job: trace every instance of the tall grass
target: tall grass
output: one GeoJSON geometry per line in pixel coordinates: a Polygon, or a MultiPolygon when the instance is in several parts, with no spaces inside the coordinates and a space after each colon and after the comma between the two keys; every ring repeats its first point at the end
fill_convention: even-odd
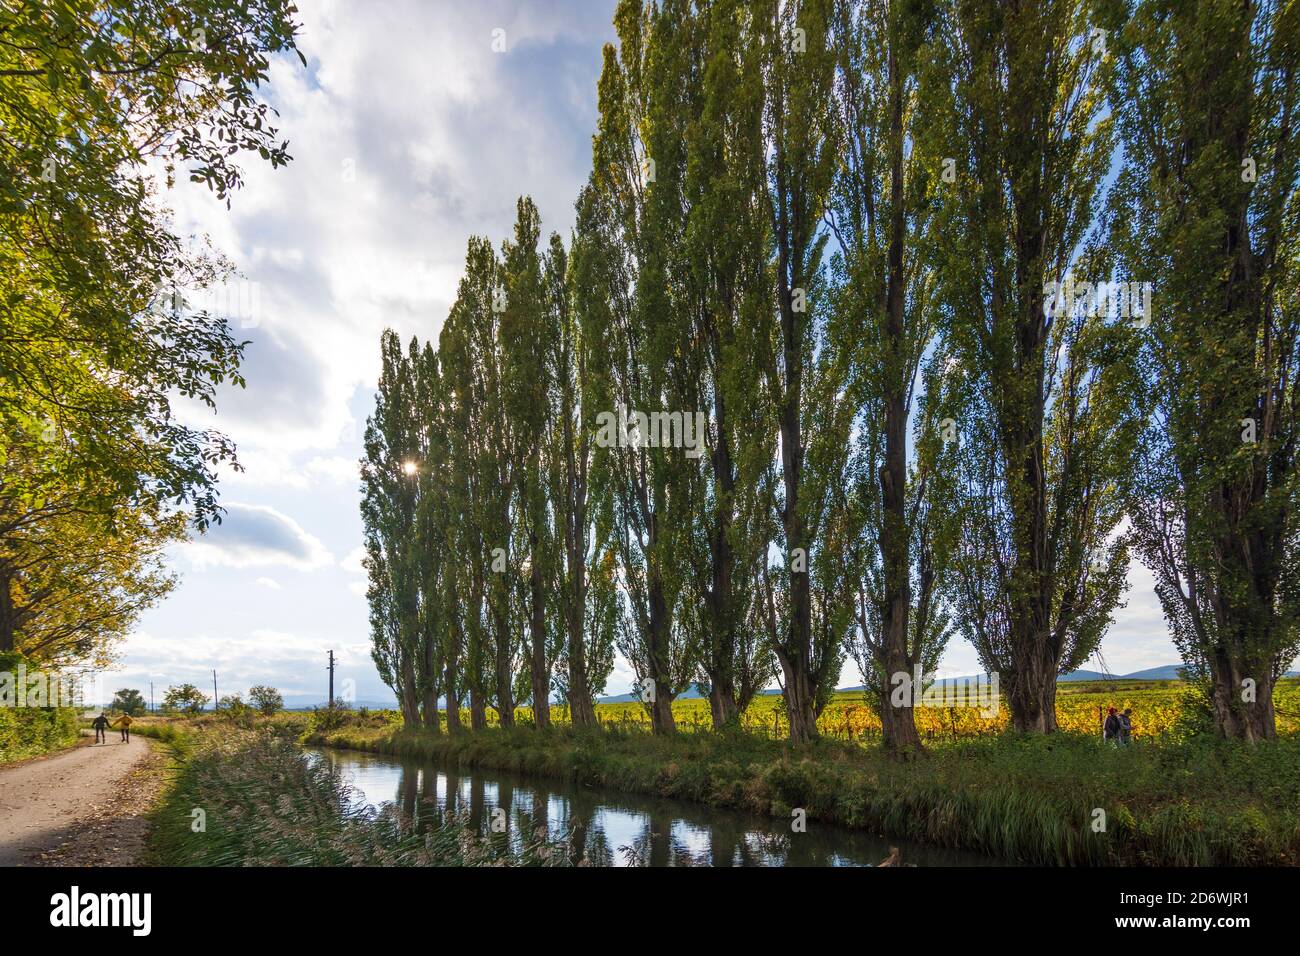
{"type": "Polygon", "coordinates": [[[153,722],[141,725],[140,733],[166,742],[174,758],[171,786],[154,816],[151,850],[156,864],[186,866],[467,866],[564,865],[568,855],[560,847],[528,834],[513,846],[478,834],[465,820],[426,807],[417,820],[389,803],[376,809],[358,801],[344,778],[326,762],[305,755],[293,741],[265,727],[251,729],[212,722],[200,725],[153,722]]]}

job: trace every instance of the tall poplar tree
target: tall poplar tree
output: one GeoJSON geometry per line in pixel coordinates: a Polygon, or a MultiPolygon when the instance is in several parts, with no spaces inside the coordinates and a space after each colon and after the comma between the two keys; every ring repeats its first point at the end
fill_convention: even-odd
{"type": "Polygon", "coordinates": [[[1095,650],[1123,591],[1127,557],[1125,539],[1116,533],[1123,511],[1116,480],[1130,458],[1133,438],[1122,357],[1127,327],[1098,314],[1085,295],[1067,302],[1052,291],[1077,267],[1080,281],[1102,281],[1080,257],[1111,155],[1110,119],[1102,115],[1098,71],[1106,68],[1104,46],[1091,31],[1089,4],[1081,0],[1036,0],[1011,7],[960,1],[940,7],[935,68],[922,88],[927,122],[934,123],[933,154],[949,172],[938,216],[945,335],[963,405],[952,415],[960,443],[962,534],[957,559],[960,623],[988,671],[999,673],[1017,731],[1050,732],[1056,730],[1055,700],[1057,675],[1076,668],[1095,650]]]}
{"type": "Polygon", "coordinates": [[[758,153],[766,162],[766,188],[760,196],[770,224],[774,302],[769,304],[758,339],[763,386],[775,411],[775,430],[779,438],[779,479],[771,484],[770,505],[779,524],[783,566],[764,572],[764,600],[770,640],[780,666],[791,741],[805,742],[817,737],[816,718],[834,690],[843,658],[843,642],[851,623],[841,547],[846,546],[843,483],[851,411],[843,392],[846,355],[828,340],[829,299],[823,260],[829,234],[823,224],[837,160],[838,142],[832,94],[836,59],[830,44],[832,0],[803,0],[789,3],[758,3],[762,26],[757,38],[761,50],[766,98],[758,153]]]}
{"type": "Polygon", "coordinates": [[[1153,308],[1142,336],[1142,370],[1147,416],[1131,485],[1131,512],[1140,555],[1156,576],[1158,594],[1183,659],[1207,681],[1217,730],[1225,737],[1253,741],[1276,736],[1273,685],[1300,651],[1300,579],[1297,575],[1297,390],[1300,386],[1300,311],[1298,307],[1300,145],[1294,128],[1300,109],[1300,21],[1294,8],[1282,3],[1114,3],[1103,4],[1110,48],[1117,62],[1111,100],[1123,139],[1125,162],[1115,192],[1112,238],[1128,279],[1149,284],[1153,308]]]}
{"type": "Polygon", "coordinates": [[[898,0],[839,1],[835,7],[834,34],[839,63],[835,90],[845,158],[836,178],[830,220],[840,252],[836,309],[839,333],[855,343],[851,393],[859,408],[853,482],[861,536],[851,549],[857,581],[857,628],[850,646],[880,715],[886,748],[905,753],[921,749],[912,710],[920,691],[914,672],[932,673],[947,642],[951,625],[946,609],[953,544],[947,481],[951,460],[937,434],[937,376],[945,360],[939,347],[934,246],[942,242],[933,225],[937,165],[919,152],[925,143],[918,127],[918,79],[933,26],[921,7],[898,0]],[[908,427],[919,409],[913,453],[909,454],[908,427]]]}

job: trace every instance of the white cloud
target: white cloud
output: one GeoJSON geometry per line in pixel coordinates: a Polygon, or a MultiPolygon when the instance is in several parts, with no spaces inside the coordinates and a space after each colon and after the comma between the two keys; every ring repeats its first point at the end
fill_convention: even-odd
{"type": "Polygon", "coordinates": [[[290,517],[269,506],[234,503],[225,503],[226,514],[221,524],[212,526],[207,532],[179,546],[179,550],[198,568],[219,565],[242,569],[247,568],[281,565],[305,571],[310,571],[333,563],[333,557],[320,540],[306,531],[290,517]]]}
{"type": "Polygon", "coordinates": [[[278,591],[282,590],[282,585],[274,579],[269,577],[258,577],[255,583],[272,590],[278,591]]]}
{"type": "Polygon", "coordinates": [[[346,572],[352,574],[365,574],[365,569],[362,562],[366,555],[365,547],[359,546],[350,551],[340,562],[340,567],[346,572]]]}
{"type": "Polygon", "coordinates": [[[307,470],[311,475],[331,482],[347,485],[354,485],[358,483],[360,475],[358,460],[343,456],[337,455],[327,457],[317,456],[308,461],[307,470]]]}

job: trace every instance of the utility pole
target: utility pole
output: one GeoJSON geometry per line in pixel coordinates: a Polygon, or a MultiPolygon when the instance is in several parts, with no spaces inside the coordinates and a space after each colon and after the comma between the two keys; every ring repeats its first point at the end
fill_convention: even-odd
{"type": "Polygon", "coordinates": [[[154,685],[152,681],[150,683],[150,712],[156,712],[156,709],[154,705],[154,685]]]}
{"type": "Polygon", "coordinates": [[[215,669],[213,671],[213,678],[214,694],[213,698],[214,704],[213,709],[215,713],[218,708],[218,702],[219,700],[217,688],[217,673],[215,669]]]}
{"type": "Polygon", "coordinates": [[[329,673],[329,686],[327,706],[332,709],[334,705],[334,683],[335,659],[332,649],[328,651],[329,659],[328,671],[329,673]]]}

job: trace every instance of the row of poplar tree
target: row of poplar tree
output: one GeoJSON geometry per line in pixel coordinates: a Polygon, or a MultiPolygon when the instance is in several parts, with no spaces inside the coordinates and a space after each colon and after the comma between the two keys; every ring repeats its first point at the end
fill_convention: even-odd
{"type": "Polygon", "coordinates": [[[508,725],[524,702],[542,727],[554,696],[585,726],[620,650],[636,671],[655,733],[673,732],[672,699],[694,682],[707,689],[715,727],[733,723],[758,691],[780,682],[792,741],[811,740],[848,655],[861,668],[891,748],[919,748],[911,703],[896,675],[932,672],[949,637],[962,634],[1001,681],[1016,730],[1054,731],[1056,679],[1092,656],[1124,595],[1131,556],[1150,566],[1174,641],[1205,687],[1221,734],[1250,740],[1274,736],[1273,685],[1300,648],[1296,625],[1297,151],[1295,131],[1300,14],[1280,3],[902,0],[623,0],[614,17],[619,42],[605,47],[592,166],[569,239],[543,237],[536,206],[521,198],[513,236],[499,247],[471,237],[458,293],[435,344],[385,334],[377,404],[366,433],[363,485],[374,658],[410,722],[437,728],[441,702],[451,730],[486,726],[489,707],[508,725]],[[703,454],[638,433],[603,442],[597,422],[638,413],[705,413],[703,454]],[[1144,296],[1108,297],[1118,281],[1144,296]]]}

